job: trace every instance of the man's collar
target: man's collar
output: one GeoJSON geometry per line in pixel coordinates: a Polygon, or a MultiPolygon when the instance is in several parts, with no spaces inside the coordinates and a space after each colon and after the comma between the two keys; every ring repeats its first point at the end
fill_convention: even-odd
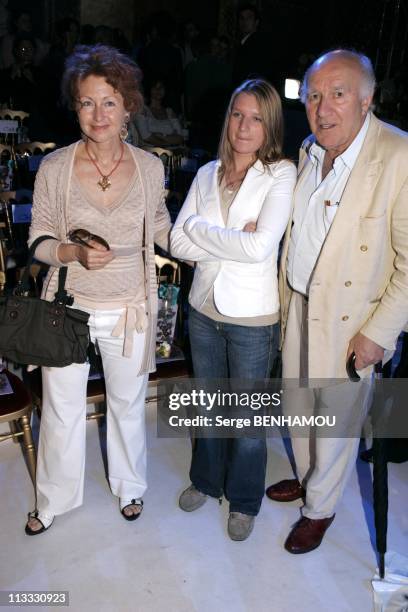
{"type": "Polygon", "coordinates": [[[252,36],[256,31],[255,29],[254,31],[247,34],[241,39],[240,44],[242,45],[246,44],[245,43],[251,35],[252,36]]]}
{"type": "Polygon", "coordinates": [[[316,142],[318,141],[313,141],[310,146],[309,149],[308,153],[311,160],[314,165],[319,163],[322,164],[323,162],[324,156],[326,151],[316,142]]]}
{"type": "Polygon", "coordinates": [[[359,153],[368,130],[370,119],[370,113],[367,113],[366,117],[362,126],[355,138],[346,150],[339,156],[348,168],[352,169],[359,153]]]}

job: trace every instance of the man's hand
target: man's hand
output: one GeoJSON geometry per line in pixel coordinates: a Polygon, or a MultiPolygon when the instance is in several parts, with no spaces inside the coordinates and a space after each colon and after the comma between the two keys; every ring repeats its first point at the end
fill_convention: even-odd
{"type": "Polygon", "coordinates": [[[382,360],[384,355],[384,348],[377,344],[373,341],[359,332],[351,339],[348,347],[347,360],[353,351],[356,354],[355,365],[356,370],[360,370],[370,365],[376,364],[382,360]]]}

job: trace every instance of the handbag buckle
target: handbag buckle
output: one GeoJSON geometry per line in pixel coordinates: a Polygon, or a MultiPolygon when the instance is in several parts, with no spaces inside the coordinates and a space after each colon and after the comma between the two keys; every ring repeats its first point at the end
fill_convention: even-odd
{"type": "Polygon", "coordinates": [[[63,306],[72,306],[72,305],[74,301],[74,297],[71,295],[67,295],[63,298],[57,298],[54,300],[54,304],[56,305],[63,306]]]}
{"type": "Polygon", "coordinates": [[[13,295],[18,297],[27,296],[29,295],[29,292],[27,288],[23,284],[20,279],[17,285],[13,291],[13,295]]]}

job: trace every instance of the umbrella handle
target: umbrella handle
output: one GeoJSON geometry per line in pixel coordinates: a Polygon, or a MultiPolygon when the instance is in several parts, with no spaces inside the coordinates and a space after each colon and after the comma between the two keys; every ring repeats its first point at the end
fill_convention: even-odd
{"type": "Polygon", "coordinates": [[[380,579],[384,579],[385,573],[385,557],[384,553],[380,553],[379,556],[379,573],[380,579]]]}
{"type": "MultiPolygon", "coordinates": [[[[349,379],[353,382],[357,382],[361,380],[361,378],[356,370],[355,365],[356,356],[354,352],[352,352],[347,361],[346,365],[346,369],[349,379]]],[[[382,378],[383,371],[382,362],[380,361],[374,365],[375,376],[378,380],[382,378]]]]}
{"type": "Polygon", "coordinates": [[[383,377],[383,368],[382,361],[378,361],[374,366],[374,371],[376,380],[377,379],[382,379],[383,377]]]}
{"type": "Polygon", "coordinates": [[[352,352],[347,361],[346,365],[346,369],[349,379],[353,382],[357,382],[361,380],[361,379],[355,367],[355,364],[356,356],[354,352],[352,352]]]}

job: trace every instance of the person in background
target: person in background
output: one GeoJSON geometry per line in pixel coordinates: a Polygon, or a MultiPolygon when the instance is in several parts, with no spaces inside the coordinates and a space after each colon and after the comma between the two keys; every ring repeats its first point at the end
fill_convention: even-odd
{"type": "Polygon", "coordinates": [[[2,102],[6,102],[12,108],[25,111],[30,112],[33,104],[36,104],[36,92],[39,80],[39,76],[38,69],[34,66],[33,62],[36,46],[35,40],[31,35],[19,35],[14,37],[12,50],[14,60],[10,67],[1,72],[1,88],[0,97],[2,102]]]}
{"type": "Polygon", "coordinates": [[[55,85],[59,91],[61,74],[63,73],[65,60],[70,56],[80,39],[80,23],[75,19],[67,17],[56,22],[55,27],[54,39],[49,53],[43,65],[48,72],[49,78],[54,80],[57,85],[55,85]]]}
{"type": "Polygon", "coordinates": [[[234,85],[239,83],[248,78],[260,77],[267,78],[277,89],[281,84],[278,75],[278,67],[279,65],[278,54],[273,47],[274,40],[272,36],[268,36],[263,32],[259,31],[261,24],[261,16],[257,8],[251,4],[242,4],[238,10],[238,27],[240,34],[240,39],[236,48],[234,65],[233,70],[233,81],[234,85]],[[272,55],[273,61],[270,60],[272,55]]]}
{"type": "Polygon", "coordinates": [[[115,47],[123,53],[130,56],[132,50],[131,45],[126,36],[124,32],[121,28],[114,28],[113,32],[114,38],[114,42],[113,46],[115,47]]]}
{"type": "MultiPolygon", "coordinates": [[[[149,372],[154,369],[157,310],[157,295],[153,241],[167,250],[170,222],[164,199],[164,173],[160,159],[124,143],[130,116],[140,108],[143,100],[139,90],[140,71],[131,60],[113,48],[97,45],[92,47],[79,45],[67,61],[63,81],[64,98],[76,112],[83,137],[81,141],[56,151],[44,158],[36,177],[29,244],[42,235],[54,236],[38,246],[35,257],[51,266],[44,284],[43,297],[51,301],[57,288],[58,268],[68,266],[66,289],[74,298],[74,306],[89,313],[90,335],[102,359],[106,389],[107,413],[107,447],[109,482],[112,493],[118,498],[121,515],[129,521],[139,518],[143,505],[142,497],[146,489],[145,397],[149,372]]],[[[60,368],[42,367],[43,398],[37,469],[37,512],[31,513],[25,531],[30,536],[38,535],[50,527],[55,517],[81,505],[83,499],[86,429],[86,396],[89,362],[60,368]]]]}
{"type": "Polygon", "coordinates": [[[103,24],[99,24],[101,25],[95,26],[94,37],[95,44],[99,44],[111,46],[114,46],[115,36],[113,28],[103,24]]]}
{"type": "MultiPolygon", "coordinates": [[[[218,37],[219,44],[218,42],[218,59],[225,64],[230,65],[231,61],[231,46],[229,38],[226,36],[222,35],[218,37]]],[[[232,66],[231,69],[232,71],[232,66]]]]}
{"type": "Polygon", "coordinates": [[[13,109],[24,111],[30,115],[24,122],[24,128],[27,128],[30,140],[37,140],[48,142],[53,140],[53,133],[50,129],[48,109],[49,107],[47,82],[42,68],[34,65],[33,60],[35,54],[36,44],[35,38],[27,34],[21,34],[14,37],[13,44],[13,53],[15,60],[9,68],[0,72],[1,87],[0,92],[0,101],[13,109]]]}
{"type": "Polygon", "coordinates": [[[80,30],[80,23],[75,19],[67,17],[57,21],[55,25],[54,38],[50,51],[45,60],[42,67],[47,81],[47,85],[46,89],[47,95],[47,107],[46,116],[49,124],[49,128],[54,134],[53,140],[59,144],[69,144],[77,140],[79,136],[78,123],[73,112],[65,107],[61,101],[61,75],[63,74],[65,62],[79,42],[80,30]]]}
{"type": "Polygon", "coordinates": [[[193,21],[189,21],[184,24],[183,29],[181,48],[183,60],[183,68],[185,69],[188,64],[195,59],[193,48],[193,40],[201,33],[198,27],[193,21]]]}
{"type": "Polygon", "coordinates": [[[0,41],[8,32],[9,12],[7,7],[8,1],[9,0],[0,0],[0,41]]]}
{"type": "Polygon", "coordinates": [[[184,141],[182,128],[178,119],[174,111],[167,105],[166,96],[166,88],[164,82],[160,79],[152,79],[148,97],[148,103],[144,105],[142,111],[135,116],[134,123],[136,127],[139,139],[139,145],[160,146],[160,147],[169,148],[182,145],[184,141]]]}
{"type": "Polygon", "coordinates": [[[15,61],[15,57],[13,51],[13,44],[16,36],[27,36],[31,39],[34,38],[35,42],[35,50],[33,56],[33,62],[37,67],[44,60],[49,50],[49,44],[42,41],[33,33],[32,19],[30,14],[24,11],[16,14],[12,18],[12,31],[4,36],[1,40],[0,45],[0,69],[9,69],[15,61]]]}
{"type": "MultiPolygon", "coordinates": [[[[279,243],[288,221],[296,175],[295,167],[282,153],[283,125],[281,102],[276,90],[265,80],[247,80],[232,93],[220,139],[218,159],[200,168],[174,226],[171,236],[171,252],[175,257],[196,263],[190,297],[189,332],[195,378],[261,380],[269,376],[277,342],[279,311],[277,264],[279,243]]],[[[180,495],[179,504],[182,510],[189,512],[201,508],[208,496],[219,498],[224,494],[229,502],[228,534],[232,540],[245,540],[251,532],[263,498],[266,463],[266,443],[264,438],[217,439],[199,436],[195,441],[190,472],[191,485],[180,495]]]]}
{"type": "Polygon", "coordinates": [[[91,45],[95,44],[95,26],[92,26],[94,25],[87,23],[89,24],[85,24],[81,25],[80,36],[80,44],[87,45],[91,45]]]}
{"type": "Polygon", "coordinates": [[[185,109],[186,115],[191,122],[190,137],[190,144],[194,147],[205,149],[209,151],[216,151],[225,113],[225,109],[229,101],[231,90],[231,66],[219,57],[219,38],[215,36],[211,38],[199,34],[194,40],[193,47],[196,59],[187,66],[185,72],[185,109]]]}
{"type": "Polygon", "coordinates": [[[296,478],[286,479],[268,487],[266,495],[274,501],[285,502],[304,498],[302,516],[295,524],[285,542],[285,549],[292,554],[308,553],[318,547],[332,522],[357,456],[362,426],[370,400],[372,367],[379,362],[387,362],[395,348],[397,339],[406,322],[408,307],[408,134],[377,119],[370,110],[375,87],[375,75],[369,58],[355,51],[339,49],[328,52],[317,58],[305,73],[301,92],[312,134],[304,141],[300,150],[297,187],[295,191],[293,212],[282,249],[280,278],[283,345],[283,375],[286,379],[310,381],[310,387],[289,390],[285,393],[283,406],[285,413],[297,415],[334,415],[339,422],[337,437],[327,437],[314,431],[292,436],[292,446],[296,463],[296,478]],[[351,359],[361,379],[348,381],[347,362],[351,359]]]}
{"type": "Polygon", "coordinates": [[[141,49],[138,57],[138,61],[144,76],[144,83],[145,91],[149,91],[153,80],[158,76],[162,79],[168,79],[167,83],[167,97],[169,105],[178,114],[181,110],[181,105],[183,71],[182,53],[180,48],[176,44],[176,29],[173,17],[167,11],[160,11],[153,14],[147,29],[147,44],[141,49]]]}

